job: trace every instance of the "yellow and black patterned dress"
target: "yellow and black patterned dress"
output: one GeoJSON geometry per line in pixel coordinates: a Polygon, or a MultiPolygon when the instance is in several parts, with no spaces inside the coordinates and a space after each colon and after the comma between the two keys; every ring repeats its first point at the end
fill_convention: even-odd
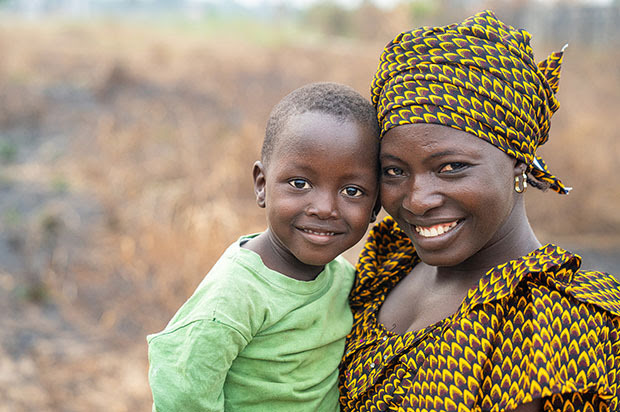
{"type": "Polygon", "coordinates": [[[378,321],[378,312],[388,293],[420,261],[409,240],[389,217],[373,228],[358,264],[358,276],[351,295],[351,305],[354,312],[354,327],[348,339],[340,377],[341,403],[343,411],[492,411],[510,410],[533,399],[544,398],[545,411],[617,411],[620,407],[620,291],[618,283],[610,274],[580,270],[581,258],[553,245],[546,245],[520,258],[491,269],[468,294],[456,314],[424,329],[399,335],[386,330],[378,321]]]}

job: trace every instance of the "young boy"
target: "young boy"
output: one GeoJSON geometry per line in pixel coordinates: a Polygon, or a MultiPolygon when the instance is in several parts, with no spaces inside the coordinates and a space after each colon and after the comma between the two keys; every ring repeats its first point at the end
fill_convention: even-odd
{"type": "Polygon", "coordinates": [[[353,267],[339,255],[359,241],[377,212],[378,172],[378,125],[373,107],[352,88],[334,83],[314,83],[295,90],[276,105],[269,118],[261,158],[252,167],[257,204],[266,209],[268,228],[261,234],[244,236],[230,246],[162,332],[148,336],[150,365],[149,378],[154,400],[153,411],[309,411],[338,411],[338,367],[352,322],[348,298],[354,275],[353,267]]]}

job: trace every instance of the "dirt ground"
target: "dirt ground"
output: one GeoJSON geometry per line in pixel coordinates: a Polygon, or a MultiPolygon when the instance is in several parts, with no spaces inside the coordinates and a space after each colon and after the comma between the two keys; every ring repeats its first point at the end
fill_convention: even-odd
{"type": "MultiPolygon", "coordinates": [[[[340,40],[321,45],[311,42],[253,42],[237,37],[215,39],[192,33],[150,29],[109,22],[86,26],[71,24],[28,24],[0,25],[0,263],[0,411],[130,411],[150,409],[145,335],[161,329],[226,246],[241,234],[263,229],[263,212],[255,206],[250,179],[251,166],[259,152],[265,121],[272,105],[291,89],[312,81],[329,80],[350,84],[365,95],[385,38],[376,42],[340,40]]],[[[604,67],[586,88],[581,79],[589,78],[588,65],[573,60],[561,83],[563,108],[556,118],[547,159],[553,170],[576,188],[568,199],[557,200],[552,193],[534,193],[527,199],[532,221],[542,242],[552,241],[583,254],[585,266],[620,274],[620,226],[618,181],[611,178],[619,168],[620,148],[616,125],[604,120],[617,116],[618,56],[608,56],[599,62],[604,67]],[[602,148],[579,139],[595,133],[602,148]],[[604,185],[599,176],[609,177],[604,185]]]]}

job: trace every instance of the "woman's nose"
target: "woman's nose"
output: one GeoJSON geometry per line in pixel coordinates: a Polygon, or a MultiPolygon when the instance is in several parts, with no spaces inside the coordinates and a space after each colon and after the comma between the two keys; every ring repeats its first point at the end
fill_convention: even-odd
{"type": "Polygon", "coordinates": [[[322,219],[336,218],[338,215],[337,201],[336,196],[326,191],[317,191],[311,195],[311,199],[306,211],[307,214],[314,215],[322,219]]]}
{"type": "Polygon", "coordinates": [[[432,179],[422,176],[416,176],[409,187],[408,190],[403,199],[403,207],[412,214],[419,216],[423,216],[429,211],[441,205],[443,201],[443,197],[438,192],[436,182],[432,182],[432,179]]]}

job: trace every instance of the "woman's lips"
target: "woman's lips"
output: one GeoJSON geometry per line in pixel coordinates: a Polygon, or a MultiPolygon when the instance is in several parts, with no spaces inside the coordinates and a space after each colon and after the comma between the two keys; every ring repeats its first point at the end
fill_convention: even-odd
{"type": "Polygon", "coordinates": [[[456,220],[451,222],[438,224],[432,226],[428,226],[413,225],[416,232],[421,236],[425,238],[431,238],[439,236],[444,234],[450,231],[458,224],[458,220],[456,220]]]}

